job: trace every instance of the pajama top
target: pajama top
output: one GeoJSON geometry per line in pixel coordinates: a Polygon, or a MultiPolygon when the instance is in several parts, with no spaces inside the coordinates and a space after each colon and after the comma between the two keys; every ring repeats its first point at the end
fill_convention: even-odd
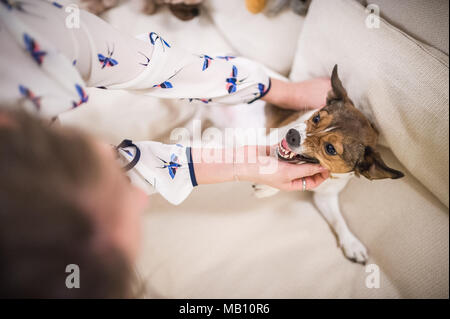
{"type": "MultiPolygon", "coordinates": [[[[189,53],[175,46],[170,40],[152,31],[135,37],[123,34],[99,18],[72,5],[64,6],[55,1],[45,0],[0,0],[0,102],[2,107],[20,107],[38,116],[53,119],[59,114],[84,105],[89,99],[85,87],[97,87],[103,89],[123,89],[145,95],[162,98],[187,99],[204,103],[236,104],[253,102],[266,94],[270,88],[270,79],[261,66],[245,58],[225,55],[221,56],[189,53]]],[[[185,199],[196,185],[195,174],[189,148],[179,144],[167,145],[151,141],[134,142],[126,140],[117,147],[120,161],[127,167],[132,183],[144,189],[148,194],[157,191],[171,203],[178,204],[185,199]]]]}

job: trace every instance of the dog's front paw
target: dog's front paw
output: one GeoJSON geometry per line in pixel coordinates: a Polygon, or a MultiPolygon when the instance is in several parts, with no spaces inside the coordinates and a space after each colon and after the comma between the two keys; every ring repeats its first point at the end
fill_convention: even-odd
{"type": "Polygon", "coordinates": [[[253,189],[254,189],[254,193],[257,198],[263,198],[272,196],[279,192],[279,190],[275,188],[262,184],[256,184],[252,185],[253,189]]]}
{"type": "Polygon", "coordinates": [[[368,259],[368,255],[366,247],[352,234],[345,235],[340,241],[340,245],[346,257],[353,262],[359,263],[365,265],[368,259]]]}

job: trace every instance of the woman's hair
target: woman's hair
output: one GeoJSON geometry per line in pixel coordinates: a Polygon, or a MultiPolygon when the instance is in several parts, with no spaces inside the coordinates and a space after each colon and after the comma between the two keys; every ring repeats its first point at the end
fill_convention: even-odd
{"type": "Polygon", "coordinates": [[[22,112],[2,111],[0,106],[0,298],[116,298],[131,297],[131,289],[133,274],[123,255],[111,244],[106,243],[98,244],[97,235],[98,228],[76,199],[82,189],[87,189],[94,184],[101,171],[101,163],[90,141],[78,131],[52,128],[22,112]],[[66,272],[66,267],[73,264],[79,267],[79,288],[67,288],[66,283],[67,277],[76,273],[66,272]]]}

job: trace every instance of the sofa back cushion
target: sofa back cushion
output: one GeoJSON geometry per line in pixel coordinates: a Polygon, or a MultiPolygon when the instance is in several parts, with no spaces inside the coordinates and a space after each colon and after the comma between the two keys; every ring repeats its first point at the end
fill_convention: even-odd
{"type": "Polygon", "coordinates": [[[299,38],[296,56],[290,76],[292,80],[298,81],[320,76],[329,76],[334,64],[338,64],[340,77],[350,96],[358,107],[364,112],[380,131],[380,143],[391,148],[393,152],[406,168],[448,207],[449,201],[449,79],[448,56],[418,41],[381,19],[378,28],[366,23],[369,14],[365,7],[354,1],[338,0],[334,1],[314,0],[311,5],[299,38]]]}
{"type": "Polygon", "coordinates": [[[420,0],[367,0],[367,3],[377,5],[380,11],[381,16],[391,24],[410,35],[416,39],[433,47],[448,55],[449,51],[449,1],[435,0],[430,0],[426,1],[420,0]]]}
{"type": "Polygon", "coordinates": [[[285,10],[274,16],[269,18],[265,13],[253,14],[248,11],[244,0],[209,0],[204,2],[207,14],[211,17],[216,28],[232,47],[234,53],[261,63],[278,73],[287,76],[291,68],[295,53],[296,41],[300,33],[304,18],[294,13],[290,10],[285,10]]]}

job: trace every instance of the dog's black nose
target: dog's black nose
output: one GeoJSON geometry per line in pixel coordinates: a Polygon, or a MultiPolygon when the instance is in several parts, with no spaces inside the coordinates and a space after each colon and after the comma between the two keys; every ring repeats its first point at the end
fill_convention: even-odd
{"type": "Polygon", "coordinates": [[[289,146],[294,147],[299,147],[301,139],[300,134],[296,129],[291,129],[287,132],[286,137],[286,141],[287,141],[289,146]]]}

